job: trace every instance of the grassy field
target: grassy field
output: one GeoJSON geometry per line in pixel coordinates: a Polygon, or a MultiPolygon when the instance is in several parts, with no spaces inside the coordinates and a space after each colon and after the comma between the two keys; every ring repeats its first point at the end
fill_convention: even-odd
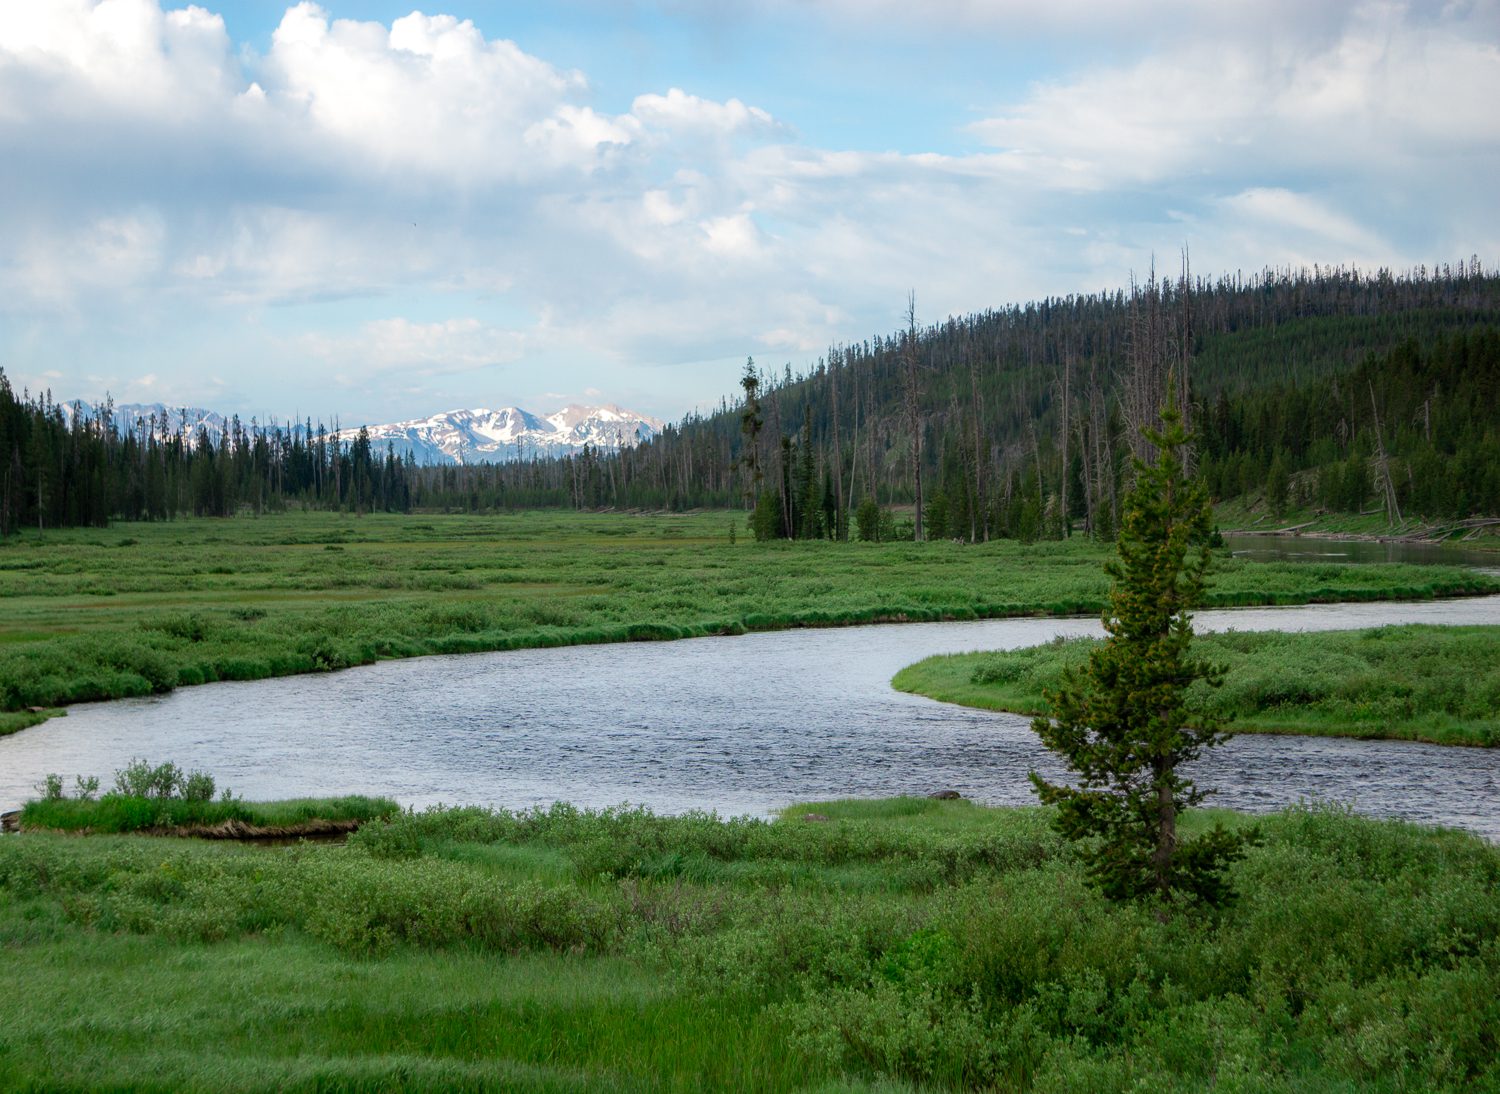
{"type": "MultiPolygon", "coordinates": [[[[1235,732],[1289,733],[1420,740],[1443,744],[1500,746],[1500,627],[1411,625],[1324,633],[1232,632],[1196,636],[1195,652],[1228,669],[1223,685],[1216,689],[1195,684],[1197,701],[1232,720],[1235,732]]],[[[1098,640],[1081,639],[1012,651],[932,657],[903,670],[892,681],[896,689],[978,708],[1036,714],[1045,712],[1044,689],[1057,689],[1065,671],[1081,669],[1098,640]]]]}
{"type": "MultiPolygon", "coordinates": [[[[1032,614],[1089,614],[1101,609],[1108,582],[1099,568],[1110,548],[1083,540],[1033,545],[754,543],[744,534],[742,514],[634,515],[550,513],[487,516],[366,516],[308,513],[229,520],[199,520],[34,533],[0,542],[0,734],[30,725],[67,703],[144,694],[219,679],[246,679],[335,669],[383,658],[579,643],[661,639],[798,626],[1032,614]]],[[[1212,581],[1211,604],[1236,605],[1428,597],[1500,590],[1498,581],[1452,567],[1320,566],[1228,560],[1212,581]]]]}
{"type": "MultiPolygon", "coordinates": [[[[1051,1091],[1463,1091],[1500,1089],[1500,851],[1471,836],[1364,819],[1333,810],[1295,810],[1258,821],[1260,841],[1233,870],[1239,898],[1220,912],[1181,912],[1161,922],[1148,907],[1111,905],[1086,887],[1042,809],[986,810],[961,802],[902,800],[801,805],[777,823],[552,808],[543,812],[431,811],[367,825],[346,844],[264,849],[128,837],[19,836],[0,839],[1,1089],[694,1091],[993,1089],[1051,1091]]],[[[1195,823],[1244,817],[1190,813],[1195,823]]]]}

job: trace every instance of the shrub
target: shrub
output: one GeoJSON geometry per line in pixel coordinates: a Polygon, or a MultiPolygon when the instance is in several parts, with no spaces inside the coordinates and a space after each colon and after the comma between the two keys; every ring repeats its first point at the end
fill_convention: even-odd
{"type": "Polygon", "coordinates": [[[212,776],[202,772],[191,772],[181,783],[181,795],[184,800],[202,802],[210,801],[214,797],[215,787],[215,781],[212,776]]]}
{"type": "Polygon", "coordinates": [[[60,774],[49,773],[44,776],[43,781],[35,787],[41,795],[44,801],[57,801],[63,799],[63,778],[60,774]]]}
{"type": "MultiPolygon", "coordinates": [[[[211,775],[200,771],[185,772],[174,763],[168,762],[153,766],[143,758],[131,760],[125,767],[116,771],[114,779],[114,793],[126,797],[162,800],[178,798],[191,802],[206,802],[212,800],[215,790],[215,781],[211,775]]],[[[92,788],[97,790],[98,780],[91,777],[92,788]]],[[[84,801],[89,799],[80,793],[84,801]]],[[[85,784],[80,779],[80,788],[85,784]]]]}
{"type": "Polygon", "coordinates": [[[174,764],[169,762],[154,766],[143,758],[131,760],[124,768],[115,771],[114,788],[116,793],[129,797],[164,799],[174,797],[183,780],[183,772],[174,764]]]}

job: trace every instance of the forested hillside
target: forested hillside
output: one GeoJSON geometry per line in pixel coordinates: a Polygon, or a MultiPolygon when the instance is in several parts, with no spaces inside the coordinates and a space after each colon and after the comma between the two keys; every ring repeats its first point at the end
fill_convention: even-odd
{"type": "Polygon", "coordinates": [[[1500,277],[1473,261],[1458,268],[1366,275],[1353,270],[1267,271],[1250,278],[1149,280],[1114,294],[1056,299],[919,326],[913,301],[906,331],[831,350],[808,376],[747,366],[741,398],[712,416],[689,419],[627,456],[633,505],[756,505],[755,527],[762,535],[844,535],[839,513],[852,515],[847,534],[883,535],[875,509],[920,501],[920,535],[974,539],[1111,531],[1130,451],[1162,402],[1171,397],[1200,434],[1199,457],[1218,499],[1273,489],[1276,507],[1298,500],[1350,511],[1392,501],[1392,513],[1441,517],[1500,512],[1494,484],[1500,469],[1500,402],[1494,397],[1500,277]]]}
{"type": "Polygon", "coordinates": [[[832,348],[805,374],[748,363],[739,390],[710,415],[693,414],[635,449],[488,466],[418,467],[361,437],[342,442],[321,426],[259,427],[235,422],[222,440],[167,431],[150,422],[118,430],[107,409],[67,415],[48,396],[17,395],[0,375],[0,535],[22,528],[304,506],[369,510],[524,508],[539,506],[647,508],[745,507],[759,537],[857,536],[979,539],[1111,532],[1139,428],[1170,398],[1199,433],[1198,463],[1219,499],[1254,493],[1276,509],[1301,502],[1347,511],[1383,507],[1391,519],[1500,513],[1500,276],[1472,260],[1454,267],[1368,274],[1343,268],[1263,272],[1250,277],[1157,279],[1111,293],[1054,298],[922,325],[914,298],[903,330],[832,348]],[[908,527],[897,527],[888,507],[915,505],[908,527]]]}

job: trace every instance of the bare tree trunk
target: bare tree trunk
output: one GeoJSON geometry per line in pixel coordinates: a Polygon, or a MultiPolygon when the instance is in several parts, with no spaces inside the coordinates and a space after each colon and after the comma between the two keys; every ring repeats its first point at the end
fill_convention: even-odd
{"type": "Polygon", "coordinates": [[[922,476],[922,424],[920,415],[916,337],[915,297],[912,291],[908,297],[907,326],[903,357],[903,398],[914,486],[915,502],[914,540],[918,542],[924,541],[924,526],[922,476]]]}
{"type": "Polygon", "coordinates": [[[1085,504],[1085,535],[1092,537],[1094,533],[1094,485],[1092,481],[1090,443],[1088,425],[1086,421],[1080,428],[1079,444],[1081,452],[1080,464],[1082,473],[1085,504]]]}
{"type": "Polygon", "coordinates": [[[1069,504],[1070,452],[1069,448],[1070,436],[1069,414],[1071,355],[1065,352],[1063,364],[1061,421],[1062,467],[1060,492],[1062,532],[1064,539],[1070,534],[1069,521],[1069,504]]]}
{"type": "MultiPolygon", "coordinates": [[[[1185,431],[1192,433],[1191,372],[1195,337],[1189,250],[1184,246],[1181,255],[1181,271],[1179,283],[1178,341],[1175,365],[1176,389],[1173,395],[1185,431]]],[[[1183,449],[1184,474],[1192,475],[1197,454],[1192,444],[1183,449]]]]}
{"type": "Polygon", "coordinates": [[[1372,382],[1369,387],[1377,448],[1378,464],[1382,479],[1388,526],[1402,521],[1396,493],[1389,469],[1389,461],[1384,448],[1380,419],[1372,382]]]}
{"type": "Polygon", "coordinates": [[[851,444],[850,498],[851,506],[857,494],[858,476],[861,448],[861,407],[858,369],[852,369],[854,389],[853,398],[853,436],[851,444]]]}
{"type": "Polygon", "coordinates": [[[838,386],[838,374],[841,364],[841,355],[838,350],[830,349],[828,363],[832,405],[832,433],[834,456],[835,499],[837,508],[832,538],[836,540],[843,538],[840,533],[845,526],[847,511],[845,505],[842,450],[840,436],[838,386]]]}
{"type": "MultiPolygon", "coordinates": [[[[983,539],[988,543],[989,535],[989,522],[986,510],[983,472],[985,463],[982,436],[982,402],[980,398],[977,355],[971,342],[966,338],[964,346],[968,358],[971,387],[971,409],[974,431],[974,475],[975,485],[972,512],[979,515],[979,522],[983,529],[983,539]]],[[[977,538],[971,532],[971,540],[977,538]]]]}
{"type": "Polygon", "coordinates": [[[1037,478],[1037,489],[1039,509],[1039,513],[1045,513],[1045,492],[1043,488],[1043,475],[1039,449],[1039,442],[1034,421],[1029,423],[1029,429],[1032,451],[1037,478]]]}

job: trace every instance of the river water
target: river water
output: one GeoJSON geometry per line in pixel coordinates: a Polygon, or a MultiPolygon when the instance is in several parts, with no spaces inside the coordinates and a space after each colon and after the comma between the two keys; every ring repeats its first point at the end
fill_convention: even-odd
{"type": "MultiPolygon", "coordinates": [[[[163,696],[75,706],[67,716],[0,740],[0,806],[23,802],[46,772],[109,775],[137,755],[207,771],[250,799],[360,792],[389,794],[405,804],[468,803],[517,807],[562,800],[593,807],[635,802],[665,813],[699,809],[759,816],[796,801],[927,793],[950,788],[988,804],[1030,804],[1029,769],[1060,778],[1064,773],[1030,732],[1026,718],[960,708],[892,691],[887,682],[899,668],[930,654],[1019,647],[1067,636],[1101,633],[1097,620],[1011,619],[789,631],[672,642],[557,648],[392,661],[333,674],[195,686],[163,696]]],[[[1218,788],[1213,803],[1261,813],[1309,798],[1351,803],[1362,812],[1467,828],[1500,841],[1500,751],[1346,739],[1244,735],[1211,754],[1194,772],[1202,785],[1218,788]]],[[[1328,630],[1401,622],[1500,623],[1500,597],[1408,604],[1336,605],[1206,612],[1196,618],[1200,629],[1328,630]]]]}
{"type": "Polygon", "coordinates": [[[1468,567],[1493,572],[1500,567],[1500,551],[1445,543],[1439,544],[1403,541],[1383,542],[1325,539],[1320,537],[1229,534],[1224,537],[1226,546],[1233,555],[1255,561],[1283,561],[1340,564],[1388,563],[1433,564],[1468,567]]]}

